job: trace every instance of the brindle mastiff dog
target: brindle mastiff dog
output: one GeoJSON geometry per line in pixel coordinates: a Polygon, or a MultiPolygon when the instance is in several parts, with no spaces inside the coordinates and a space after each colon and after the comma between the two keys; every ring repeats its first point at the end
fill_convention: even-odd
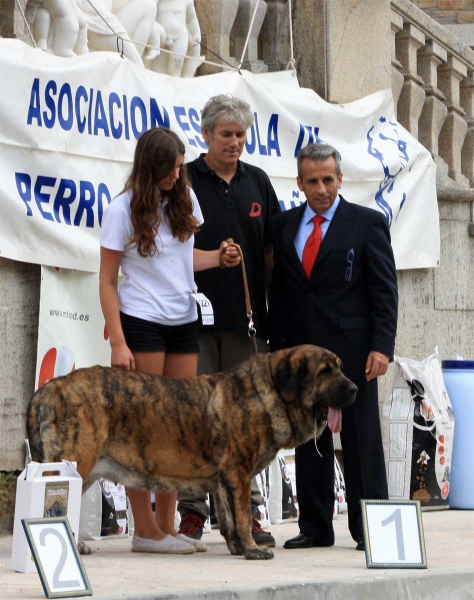
{"type": "Polygon", "coordinates": [[[354,400],[358,388],[342,374],[340,359],[332,353],[317,346],[305,345],[268,354],[257,355],[233,370],[210,376],[204,375],[185,380],[168,378],[115,368],[95,367],[81,369],[48,382],[37,391],[30,403],[27,415],[27,429],[33,457],[35,461],[56,462],[65,459],[77,462],[85,491],[98,477],[120,482],[132,488],[163,491],[182,490],[201,492],[214,492],[220,529],[232,554],[242,554],[248,559],[266,559],[274,557],[270,549],[256,546],[251,534],[250,498],[252,477],[266,467],[280,449],[295,447],[322,433],[326,424],[337,423],[341,407],[348,407],[354,400]]]}

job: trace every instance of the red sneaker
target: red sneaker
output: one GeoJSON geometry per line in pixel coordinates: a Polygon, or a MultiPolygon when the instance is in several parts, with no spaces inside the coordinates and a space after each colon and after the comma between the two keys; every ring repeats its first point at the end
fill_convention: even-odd
{"type": "Polygon", "coordinates": [[[271,533],[263,530],[259,522],[256,518],[253,518],[252,531],[252,535],[254,540],[256,544],[260,546],[275,547],[276,543],[274,538],[271,533]]]}
{"type": "Polygon", "coordinates": [[[192,512],[189,512],[182,515],[179,529],[179,533],[196,540],[200,540],[202,538],[204,525],[204,521],[200,515],[192,512]]]}

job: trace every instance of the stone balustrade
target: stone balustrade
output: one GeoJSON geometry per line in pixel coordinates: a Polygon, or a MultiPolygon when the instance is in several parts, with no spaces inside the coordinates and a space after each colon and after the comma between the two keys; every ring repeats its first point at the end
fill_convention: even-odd
{"type": "MultiPolygon", "coordinates": [[[[438,193],[442,197],[457,189],[466,190],[474,186],[474,52],[408,0],[391,0],[392,70],[392,88],[398,121],[430,150],[438,168],[438,193]]],[[[471,195],[466,193],[466,199],[471,199],[471,195]]]]}
{"type": "MultiPolygon", "coordinates": [[[[212,52],[204,50],[207,59],[219,62],[215,55],[222,57],[228,65],[237,66],[241,60],[246,41],[247,45],[243,60],[243,67],[255,73],[284,70],[290,58],[289,49],[289,13],[287,0],[260,0],[257,7],[257,0],[195,0],[195,5],[203,36],[203,42],[212,52]],[[257,9],[248,41],[247,37],[256,7],[257,9]]],[[[218,72],[219,68],[203,64],[197,73],[202,74],[218,72]]]]}

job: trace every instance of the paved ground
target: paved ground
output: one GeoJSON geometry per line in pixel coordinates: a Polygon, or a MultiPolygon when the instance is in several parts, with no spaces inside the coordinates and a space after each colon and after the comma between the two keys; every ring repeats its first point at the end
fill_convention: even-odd
{"type": "MultiPolygon", "coordinates": [[[[364,552],[357,552],[348,533],[344,514],[335,521],[336,545],[331,548],[287,551],[282,548],[284,541],[299,532],[296,524],[273,525],[271,529],[277,541],[274,560],[254,562],[230,555],[219,533],[215,530],[204,536],[210,552],[184,556],[132,554],[129,550],[131,540],[110,540],[91,543],[94,555],[82,557],[93,590],[94,598],[102,599],[219,600],[474,600],[474,511],[451,511],[423,513],[428,570],[386,569],[367,569],[364,552]]],[[[44,598],[39,578],[36,573],[26,575],[10,571],[11,537],[0,537],[0,600],[33,599],[44,598]]]]}

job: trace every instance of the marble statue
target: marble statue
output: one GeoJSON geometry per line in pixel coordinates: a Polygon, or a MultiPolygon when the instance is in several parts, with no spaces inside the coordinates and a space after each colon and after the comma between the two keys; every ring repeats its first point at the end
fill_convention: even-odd
{"type": "Polygon", "coordinates": [[[81,8],[86,17],[88,30],[87,34],[90,51],[101,51],[122,52],[123,45],[123,55],[135,63],[143,66],[142,55],[145,49],[142,45],[135,46],[130,40],[143,43],[147,43],[152,33],[155,21],[157,6],[156,0],[91,0],[93,5],[110,25],[116,34],[129,42],[119,43],[119,50],[117,46],[117,38],[87,0],[79,0],[81,8]]]}
{"type": "Polygon", "coordinates": [[[203,60],[200,55],[200,47],[201,35],[199,23],[196,14],[193,0],[158,0],[158,7],[156,20],[163,29],[165,34],[165,41],[161,40],[161,47],[183,55],[187,55],[192,58],[186,58],[162,52],[158,57],[148,63],[150,69],[158,72],[180,77],[193,77],[196,70],[203,60]]]}
{"type": "Polygon", "coordinates": [[[88,53],[87,38],[87,28],[85,16],[81,11],[76,0],[30,0],[27,7],[32,23],[32,33],[38,48],[58,56],[67,57],[73,57],[78,54],[88,53]]]}
{"type": "Polygon", "coordinates": [[[193,77],[197,68],[205,58],[200,56],[200,44],[201,34],[193,0],[29,0],[27,10],[37,47],[58,56],[71,57],[91,51],[119,52],[135,63],[161,73],[183,77],[193,77]],[[166,49],[188,57],[164,53],[160,49],[166,49]]]}

